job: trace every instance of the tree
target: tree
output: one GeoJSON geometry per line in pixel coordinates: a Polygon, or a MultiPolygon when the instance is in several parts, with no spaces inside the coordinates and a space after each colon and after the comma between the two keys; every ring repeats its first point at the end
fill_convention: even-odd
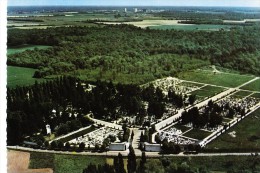
{"type": "Polygon", "coordinates": [[[85,143],[81,142],[79,145],[79,151],[83,151],[85,148],[85,143]]]}
{"type": "Polygon", "coordinates": [[[164,168],[160,160],[156,159],[152,159],[148,160],[145,164],[145,173],[162,173],[166,172],[164,170],[164,168]]]}
{"type": "Polygon", "coordinates": [[[145,152],[142,152],[142,154],[139,166],[138,171],[140,173],[141,173],[145,172],[145,168],[146,158],[145,152]]]}
{"type": "Polygon", "coordinates": [[[61,141],[58,141],[58,148],[61,149],[65,146],[64,145],[61,141]]]}
{"type": "Polygon", "coordinates": [[[57,147],[57,142],[56,141],[52,141],[51,143],[51,147],[52,149],[56,149],[57,147]]]}
{"type": "Polygon", "coordinates": [[[128,173],[134,173],[136,170],[136,164],[137,166],[136,161],[136,156],[133,148],[130,144],[129,151],[127,165],[128,173]]]}
{"type": "Polygon", "coordinates": [[[192,103],[193,105],[196,99],[196,95],[191,94],[188,99],[190,104],[192,105],[192,103]]]}
{"type": "Polygon", "coordinates": [[[66,142],[65,147],[68,151],[71,147],[70,148],[70,143],[68,142],[66,142]]]}
{"type": "Polygon", "coordinates": [[[121,153],[119,153],[118,156],[118,172],[115,173],[126,173],[125,169],[124,168],[124,164],[123,157],[121,153]]]}

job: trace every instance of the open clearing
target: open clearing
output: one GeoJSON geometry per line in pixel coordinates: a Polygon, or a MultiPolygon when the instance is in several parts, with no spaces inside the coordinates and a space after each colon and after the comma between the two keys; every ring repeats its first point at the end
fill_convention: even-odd
{"type": "Polygon", "coordinates": [[[194,70],[196,71],[192,71],[181,73],[179,76],[180,79],[184,79],[186,80],[198,82],[215,85],[227,87],[236,87],[254,78],[253,76],[242,75],[233,73],[215,73],[210,71],[198,70],[194,70]]]}
{"type": "Polygon", "coordinates": [[[216,139],[211,143],[210,143],[206,146],[206,150],[208,149],[213,150],[216,152],[221,149],[224,153],[224,151],[229,152],[235,151],[237,152],[242,151],[240,152],[247,151],[260,151],[260,108],[259,108],[243,120],[240,123],[233,127],[216,139]],[[235,131],[236,133],[236,137],[231,137],[228,133],[232,132],[235,131]]]}
{"type": "Polygon", "coordinates": [[[254,91],[259,91],[260,93],[260,79],[258,79],[240,88],[243,89],[254,91]]]}
{"type": "Polygon", "coordinates": [[[7,51],[7,55],[9,55],[18,53],[28,50],[34,50],[35,48],[40,49],[47,49],[51,47],[52,46],[37,45],[23,45],[25,46],[21,46],[13,48],[8,48],[7,51]]]}
{"type": "Polygon", "coordinates": [[[33,75],[36,70],[31,68],[17,67],[11,66],[7,66],[7,86],[13,88],[17,86],[24,86],[31,85],[35,83],[35,81],[42,82],[40,81],[44,81],[44,79],[37,79],[33,78],[33,75]]]}

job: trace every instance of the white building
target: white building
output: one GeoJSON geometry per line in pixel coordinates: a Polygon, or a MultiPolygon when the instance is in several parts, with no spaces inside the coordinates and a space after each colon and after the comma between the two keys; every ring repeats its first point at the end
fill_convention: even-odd
{"type": "Polygon", "coordinates": [[[152,144],[145,142],[144,145],[144,150],[150,152],[160,152],[161,150],[161,145],[159,144],[152,144]]]}
{"type": "Polygon", "coordinates": [[[46,127],[47,134],[51,134],[51,129],[49,124],[47,124],[46,127]]]}
{"type": "Polygon", "coordinates": [[[134,12],[137,13],[138,11],[138,9],[136,8],[134,8],[134,12]]]}
{"type": "Polygon", "coordinates": [[[129,143],[128,142],[125,142],[121,143],[111,143],[109,146],[109,150],[112,151],[124,151],[128,149],[129,147],[129,143]]]}
{"type": "Polygon", "coordinates": [[[126,9],[125,7],[124,12],[127,13],[127,8],[126,9]]]}

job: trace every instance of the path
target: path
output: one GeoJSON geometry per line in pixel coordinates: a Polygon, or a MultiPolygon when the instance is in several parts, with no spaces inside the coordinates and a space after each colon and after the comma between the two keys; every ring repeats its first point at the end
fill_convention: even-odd
{"type": "Polygon", "coordinates": [[[144,133],[144,130],[140,130],[137,128],[132,128],[131,130],[131,134],[133,130],[134,134],[134,137],[132,143],[132,147],[134,148],[135,152],[135,154],[141,154],[142,152],[139,148],[140,137],[142,132],[144,133]]]}
{"type": "MultiPolygon", "coordinates": [[[[75,155],[73,156],[79,155],[98,156],[107,156],[109,157],[118,156],[118,151],[110,151],[101,153],[97,152],[93,153],[94,152],[82,152],[78,153],[74,152],[63,151],[45,150],[35,149],[17,146],[7,146],[7,149],[12,150],[17,150],[30,152],[49,153],[58,154],[75,155]]],[[[193,156],[191,157],[204,156],[229,156],[248,156],[256,153],[254,152],[249,152],[245,153],[205,153],[191,154],[187,154],[187,155],[182,153],[176,154],[164,154],[163,156],[164,156],[171,157],[188,157],[193,156]]],[[[163,157],[162,155],[157,152],[146,152],[146,156],[149,157],[163,157]]],[[[127,156],[129,152],[130,151],[120,151],[120,152],[123,156],[127,156]]],[[[140,157],[142,153],[135,153],[137,154],[135,155],[140,157]]],[[[258,154],[260,154],[259,151],[258,154]]]]}

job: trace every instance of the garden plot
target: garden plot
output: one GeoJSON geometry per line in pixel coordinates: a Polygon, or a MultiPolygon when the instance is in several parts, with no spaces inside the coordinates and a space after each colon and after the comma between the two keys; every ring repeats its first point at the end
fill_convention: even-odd
{"type": "Polygon", "coordinates": [[[166,95],[170,89],[176,92],[176,93],[180,93],[184,94],[189,93],[193,91],[197,90],[204,85],[198,84],[196,82],[196,84],[188,82],[184,82],[181,80],[177,78],[171,77],[166,77],[168,78],[159,79],[148,83],[142,86],[147,87],[152,84],[155,88],[159,87],[166,95]]]}
{"type": "Polygon", "coordinates": [[[86,146],[94,147],[97,143],[97,145],[102,145],[104,140],[109,137],[112,136],[116,138],[117,141],[118,139],[118,135],[123,132],[122,131],[115,129],[107,127],[103,127],[96,130],[81,136],[81,137],[76,138],[68,142],[71,144],[79,145],[81,143],[85,143],[86,146]]]}

